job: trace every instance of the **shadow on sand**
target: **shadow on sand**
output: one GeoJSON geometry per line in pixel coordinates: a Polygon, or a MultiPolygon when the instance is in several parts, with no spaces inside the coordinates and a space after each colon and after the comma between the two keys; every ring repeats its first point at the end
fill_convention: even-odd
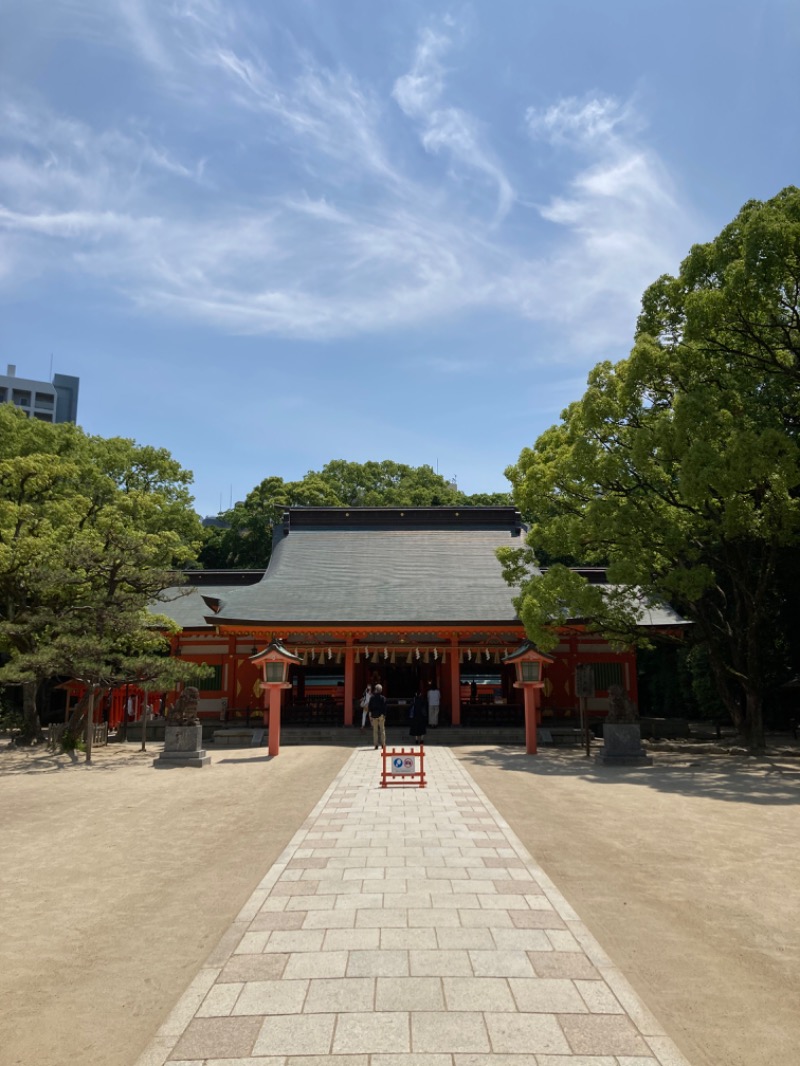
{"type": "Polygon", "coordinates": [[[532,757],[516,748],[463,747],[457,752],[466,762],[542,778],[575,776],[599,785],[624,783],[676,794],[695,795],[724,801],[775,806],[800,803],[800,760],[779,756],[754,757],[654,753],[654,764],[649,767],[609,767],[596,764],[581,751],[545,750],[532,757]]]}

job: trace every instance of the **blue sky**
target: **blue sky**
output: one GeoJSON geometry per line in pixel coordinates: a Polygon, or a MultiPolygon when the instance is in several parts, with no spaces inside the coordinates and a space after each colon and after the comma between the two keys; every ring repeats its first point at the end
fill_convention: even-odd
{"type": "Polygon", "coordinates": [[[674,271],[692,243],[712,238],[748,199],[766,199],[800,180],[800,7],[792,0],[480,0],[459,4],[406,0],[5,0],[0,48],[0,362],[16,363],[20,376],[49,378],[50,368],[81,377],[79,419],[86,431],[165,446],[194,474],[198,511],[214,514],[272,473],[292,480],[334,458],[429,463],[468,492],[506,489],[503,469],[582,392],[588,370],[598,361],[627,355],[643,288],[665,271],[674,271]]]}

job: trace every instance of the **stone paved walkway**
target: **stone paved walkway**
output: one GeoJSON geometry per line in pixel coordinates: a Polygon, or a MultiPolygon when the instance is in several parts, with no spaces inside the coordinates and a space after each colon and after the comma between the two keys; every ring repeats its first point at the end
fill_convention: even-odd
{"type": "Polygon", "coordinates": [[[427,787],[379,787],[380,752],[358,749],[266,876],[136,1066],[158,1066],[173,1062],[202,1066],[320,1066],[333,1055],[333,1066],[480,1066],[689,1066],[575,913],[448,748],[426,748],[427,787]]]}

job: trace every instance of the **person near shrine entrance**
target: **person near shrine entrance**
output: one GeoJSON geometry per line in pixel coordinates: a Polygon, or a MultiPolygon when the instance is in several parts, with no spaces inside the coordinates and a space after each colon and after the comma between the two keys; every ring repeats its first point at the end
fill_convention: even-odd
{"type": "Polygon", "coordinates": [[[368,710],[373,733],[373,740],[375,749],[386,747],[386,733],[385,729],[386,717],[386,702],[381,685],[376,683],[374,694],[370,697],[368,710]]]}

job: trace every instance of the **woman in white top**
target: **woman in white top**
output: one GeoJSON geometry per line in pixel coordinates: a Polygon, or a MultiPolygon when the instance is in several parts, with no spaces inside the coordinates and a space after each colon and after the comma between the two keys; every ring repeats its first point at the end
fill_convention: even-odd
{"type": "Polygon", "coordinates": [[[371,684],[367,685],[360,703],[362,709],[361,732],[365,731],[368,715],[369,701],[373,693],[373,690],[371,684]]]}
{"type": "Polygon", "coordinates": [[[440,692],[434,680],[430,687],[427,694],[428,712],[428,725],[433,728],[438,728],[438,719],[440,704],[440,692]]]}

